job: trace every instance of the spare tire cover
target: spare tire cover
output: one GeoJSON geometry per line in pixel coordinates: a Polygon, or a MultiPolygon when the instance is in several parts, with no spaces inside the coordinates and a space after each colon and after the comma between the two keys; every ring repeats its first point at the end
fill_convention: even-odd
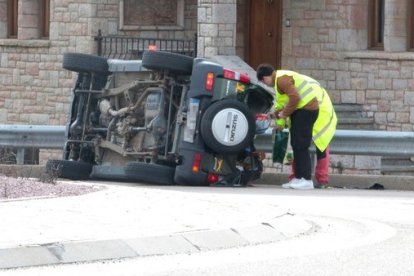
{"type": "Polygon", "coordinates": [[[210,107],[209,106],[203,115],[201,122],[201,134],[206,145],[213,150],[219,153],[228,154],[238,153],[246,148],[252,143],[255,133],[255,119],[253,115],[245,104],[234,100],[224,100],[213,103],[210,107]]]}

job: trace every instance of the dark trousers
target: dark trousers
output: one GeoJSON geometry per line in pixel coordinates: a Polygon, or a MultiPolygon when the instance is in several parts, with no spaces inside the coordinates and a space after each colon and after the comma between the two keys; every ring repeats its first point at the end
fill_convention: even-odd
{"type": "Polygon", "coordinates": [[[311,177],[311,160],[309,150],[312,140],[312,134],[313,126],[318,116],[319,110],[312,110],[298,109],[292,113],[290,117],[291,123],[290,133],[291,137],[291,144],[295,160],[294,164],[295,178],[304,178],[310,181],[311,177]]]}

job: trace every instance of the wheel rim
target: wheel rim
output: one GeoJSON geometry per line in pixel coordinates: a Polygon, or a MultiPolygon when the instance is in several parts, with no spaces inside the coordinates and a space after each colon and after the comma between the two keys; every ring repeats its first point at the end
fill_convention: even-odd
{"type": "Polygon", "coordinates": [[[232,146],[240,144],[245,138],[248,132],[248,122],[246,116],[240,111],[236,109],[232,108],[227,108],[218,112],[214,117],[212,124],[212,132],[215,139],[220,143],[227,146],[232,146]]]}

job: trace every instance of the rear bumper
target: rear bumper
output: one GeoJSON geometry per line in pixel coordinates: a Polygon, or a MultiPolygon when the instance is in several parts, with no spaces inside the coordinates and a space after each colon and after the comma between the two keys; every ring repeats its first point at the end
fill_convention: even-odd
{"type": "Polygon", "coordinates": [[[193,173],[192,169],[194,154],[199,152],[203,155],[203,150],[199,149],[196,145],[188,144],[186,149],[181,148],[180,155],[182,160],[181,164],[176,166],[174,181],[176,184],[183,185],[196,185],[194,186],[207,185],[208,183],[207,178],[207,174],[201,170],[197,173],[193,173]]]}

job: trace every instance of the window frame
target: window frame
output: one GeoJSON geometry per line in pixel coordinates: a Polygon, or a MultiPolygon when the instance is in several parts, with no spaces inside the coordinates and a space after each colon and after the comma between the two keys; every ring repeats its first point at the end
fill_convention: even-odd
{"type": "Polygon", "coordinates": [[[385,4],[385,0],[369,0],[368,9],[368,49],[373,50],[384,50],[384,38],[385,4]]]}
{"type": "Polygon", "coordinates": [[[414,14],[413,16],[414,10],[414,1],[410,0],[408,2],[408,11],[407,15],[408,17],[407,21],[408,27],[407,25],[408,37],[408,43],[407,47],[408,51],[414,51],[414,14]]]}
{"type": "Polygon", "coordinates": [[[7,37],[10,38],[17,38],[18,34],[18,0],[8,0],[7,3],[7,29],[7,37]]]}
{"type": "Polygon", "coordinates": [[[120,30],[127,31],[133,30],[148,31],[165,31],[180,30],[184,30],[184,22],[185,4],[185,0],[177,0],[177,25],[167,26],[156,26],[158,25],[150,26],[128,25],[125,23],[124,16],[125,16],[124,11],[124,1],[126,0],[119,0],[119,22],[120,30]]]}
{"type": "Polygon", "coordinates": [[[48,38],[50,34],[50,0],[41,0],[40,5],[40,12],[39,16],[40,22],[39,26],[40,28],[40,37],[43,38],[48,38]]]}

